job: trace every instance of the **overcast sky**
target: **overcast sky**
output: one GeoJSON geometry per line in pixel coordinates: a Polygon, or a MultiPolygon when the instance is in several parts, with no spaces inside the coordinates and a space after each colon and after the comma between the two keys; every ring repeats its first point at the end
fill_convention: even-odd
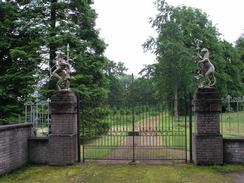
{"type": "MultiPolygon", "coordinates": [[[[102,37],[108,45],[105,54],[108,58],[116,62],[120,61],[125,63],[125,67],[129,68],[128,74],[132,73],[137,74],[142,69],[144,64],[152,64],[155,60],[155,56],[149,53],[144,53],[141,45],[145,42],[148,37],[155,35],[154,31],[151,28],[150,24],[148,23],[149,17],[155,17],[157,12],[153,4],[154,0],[94,0],[94,7],[98,15],[97,22],[97,27],[100,31],[100,37],[102,37]]],[[[218,29],[223,36],[224,39],[232,43],[234,43],[239,36],[244,32],[244,0],[221,1],[217,0],[167,0],[168,3],[175,6],[184,5],[199,8],[208,14],[209,18],[218,29]]]]}

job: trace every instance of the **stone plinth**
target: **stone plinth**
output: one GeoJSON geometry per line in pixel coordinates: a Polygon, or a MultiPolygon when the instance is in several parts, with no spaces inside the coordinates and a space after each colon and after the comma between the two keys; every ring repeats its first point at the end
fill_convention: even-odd
{"type": "Polygon", "coordinates": [[[200,165],[223,164],[223,141],[222,136],[220,133],[220,123],[221,101],[218,94],[217,89],[210,87],[212,88],[198,88],[195,94],[193,102],[195,115],[195,132],[193,135],[193,160],[195,164],[200,165]]]}
{"type": "Polygon", "coordinates": [[[49,146],[48,161],[50,165],[69,165],[74,163],[77,159],[77,106],[77,102],[76,95],[71,91],[60,91],[55,93],[51,98],[50,108],[51,116],[51,133],[49,137],[49,146]]]}
{"type": "Polygon", "coordinates": [[[200,165],[212,165],[223,164],[223,142],[222,135],[198,135],[194,134],[193,143],[193,160],[195,164],[200,165]]]}
{"type": "Polygon", "coordinates": [[[77,135],[75,134],[71,135],[51,135],[49,138],[49,165],[70,165],[76,162],[77,160],[77,135]]]}
{"type": "Polygon", "coordinates": [[[29,162],[35,164],[48,164],[48,160],[49,144],[49,137],[30,137],[28,140],[28,148],[29,158],[29,162]]]}

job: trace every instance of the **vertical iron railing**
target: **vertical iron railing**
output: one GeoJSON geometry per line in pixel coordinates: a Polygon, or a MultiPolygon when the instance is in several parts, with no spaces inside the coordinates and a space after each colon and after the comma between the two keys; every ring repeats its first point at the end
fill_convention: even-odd
{"type": "Polygon", "coordinates": [[[187,97],[185,95],[184,99],[185,103],[185,120],[184,118],[185,122],[185,162],[187,162],[187,154],[188,150],[187,145],[188,147],[187,138],[187,123],[188,109],[187,97]]]}
{"type": "MultiPolygon", "coordinates": [[[[135,113],[134,104],[132,101],[132,127],[133,125],[132,130],[132,136],[133,140],[132,144],[133,148],[132,146],[133,150],[133,155],[132,162],[135,162],[135,113]]],[[[134,76],[132,73],[132,92],[134,92],[133,90],[134,88],[133,89],[134,85],[133,87],[134,83],[134,76]]]]}
{"type": "MultiPolygon", "coordinates": [[[[85,163],[85,126],[83,118],[81,121],[80,127],[82,128],[80,129],[81,131],[82,136],[81,134],[82,142],[81,140],[82,144],[81,142],[82,145],[82,162],[85,163]]],[[[80,102],[79,100],[79,105],[83,107],[81,109],[80,107],[79,113],[79,117],[81,118],[80,114],[84,112],[81,112],[85,110],[84,109],[83,105],[81,105],[81,101],[79,98],[80,102]]]]}
{"type": "Polygon", "coordinates": [[[47,136],[50,132],[50,121],[51,121],[50,117],[50,113],[49,109],[50,99],[45,100],[47,101],[43,101],[35,100],[35,102],[27,102],[23,105],[25,105],[25,123],[31,123],[32,125],[33,130],[33,134],[37,136],[47,136]]]}
{"type": "MultiPolygon", "coordinates": [[[[166,104],[144,105],[137,105],[127,107],[110,107],[110,113],[104,121],[109,124],[109,128],[106,132],[97,134],[92,124],[86,129],[88,134],[90,134],[89,138],[82,141],[83,150],[82,148],[83,160],[128,160],[134,162],[137,160],[182,160],[186,161],[187,157],[187,116],[183,115],[176,118],[172,116],[172,107],[169,109],[166,104]]],[[[83,133],[84,135],[84,128],[83,133]]]]}
{"type": "Polygon", "coordinates": [[[77,98],[77,144],[78,158],[77,156],[78,162],[81,162],[81,156],[80,152],[81,154],[80,145],[81,145],[80,142],[80,99],[79,94],[76,94],[77,98]]]}
{"type": "Polygon", "coordinates": [[[220,119],[221,123],[221,132],[224,137],[244,137],[244,96],[242,97],[231,97],[229,94],[227,97],[222,99],[222,111],[220,119]]]}
{"type": "Polygon", "coordinates": [[[192,99],[192,95],[189,95],[189,108],[188,106],[189,114],[189,160],[191,164],[193,162],[192,149],[192,106],[193,108],[192,99]]]}

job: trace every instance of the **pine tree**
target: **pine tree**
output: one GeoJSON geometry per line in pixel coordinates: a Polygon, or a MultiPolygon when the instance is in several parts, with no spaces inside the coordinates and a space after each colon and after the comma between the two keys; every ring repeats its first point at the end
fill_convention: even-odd
{"type": "Polygon", "coordinates": [[[107,60],[103,55],[106,46],[103,40],[99,39],[99,32],[95,29],[96,11],[91,7],[93,2],[90,0],[70,1],[52,0],[40,0],[36,1],[9,1],[5,3],[1,3],[1,39],[0,47],[1,65],[1,82],[0,88],[1,102],[1,106],[0,110],[1,118],[5,118],[13,116],[14,111],[16,115],[24,108],[19,106],[25,100],[34,92],[34,87],[39,88],[38,93],[45,97],[50,97],[55,89],[55,80],[49,81],[49,67],[54,66],[54,60],[57,50],[65,51],[65,45],[69,44],[71,52],[70,55],[72,59],[71,63],[73,70],[71,84],[71,88],[81,96],[82,106],[85,112],[81,115],[87,125],[94,124],[98,129],[102,126],[107,127],[101,121],[106,113],[105,103],[107,95],[107,80],[105,76],[105,67],[107,60]]]}
{"type": "Polygon", "coordinates": [[[24,107],[23,106],[24,101],[33,93],[34,89],[35,77],[40,59],[38,52],[39,45],[38,44],[38,33],[34,29],[29,21],[27,22],[28,17],[30,17],[29,13],[29,9],[23,10],[20,4],[16,2],[12,1],[13,2],[0,2],[0,105],[0,124],[15,122],[18,115],[20,115],[24,107]]]}
{"type": "MultiPolygon", "coordinates": [[[[37,24],[47,25],[40,31],[45,39],[41,51],[42,55],[48,54],[50,59],[45,59],[46,63],[49,62],[50,67],[54,67],[54,60],[56,56],[56,50],[61,50],[65,52],[64,46],[68,44],[70,45],[70,56],[72,60],[70,63],[72,66],[73,70],[71,82],[71,88],[80,96],[82,103],[82,124],[84,124],[86,129],[90,128],[90,125],[93,125],[93,129],[95,129],[97,134],[102,132],[107,126],[102,121],[107,112],[106,111],[105,104],[108,91],[107,90],[107,81],[104,72],[107,60],[103,55],[103,53],[106,47],[104,41],[99,38],[99,32],[95,29],[96,11],[91,7],[93,2],[89,0],[71,1],[64,1],[52,0],[51,2],[45,1],[47,3],[34,4],[35,8],[41,10],[42,12],[37,20],[41,20],[37,24]],[[44,18],[40,18],[43,16],[44,14],[44,18]]],[[[43,91],[44,91],[46,97],[50,96],[55,88],[55,81],[51,79],[47,84],[43,91]]],[[[44,73],[44,81],[48,81],[48,69],[44,73]]],[[[87,132],[87,136],[93,136],[92,132],[87,132]]]]}

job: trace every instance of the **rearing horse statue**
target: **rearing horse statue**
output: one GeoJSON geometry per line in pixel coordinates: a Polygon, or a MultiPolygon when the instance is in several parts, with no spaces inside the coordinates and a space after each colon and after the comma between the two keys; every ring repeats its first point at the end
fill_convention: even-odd
{"type": "Polygon", "coordinates": [[[67,60],[64,59],[61,53],[56,53],[56,57],[55,59],[56,63],[53,67],[53,68],[50,68],[50,76],[53,77],[57,78],[58,80],[56,84],[58,90],[69,90],[70,88],[70,82],[69,82],[71,70],[71,65],[69,63],[69,45],[67,45],[67,60]],[[51,70],[55,67],[55,70],[53,71],[51,70]]]}
{"type": "MultiPolygon", "coordinates": [[[[207,48],[203,48],[199,54],[199,51],[198,51],[196,59],[196,62],[199,69],[197,73],[198,75],[194,77],[199,80],[202,79],[206,78],[208,80],[208,84],[206,85],[205,86],[205,81],[204,79],[201,83],[200,81],[200,87],[211,87],[215,85],[216,83],[216,79],[214,75],[215,71],[215,67],[214,66],[211,62],[209,58],[209,52],[207,48]],[[200,55],[203,54],[203,57],[200,55]]],[[[199,50],[199,43],[198,41],[197,49],[199,50]]]]}

